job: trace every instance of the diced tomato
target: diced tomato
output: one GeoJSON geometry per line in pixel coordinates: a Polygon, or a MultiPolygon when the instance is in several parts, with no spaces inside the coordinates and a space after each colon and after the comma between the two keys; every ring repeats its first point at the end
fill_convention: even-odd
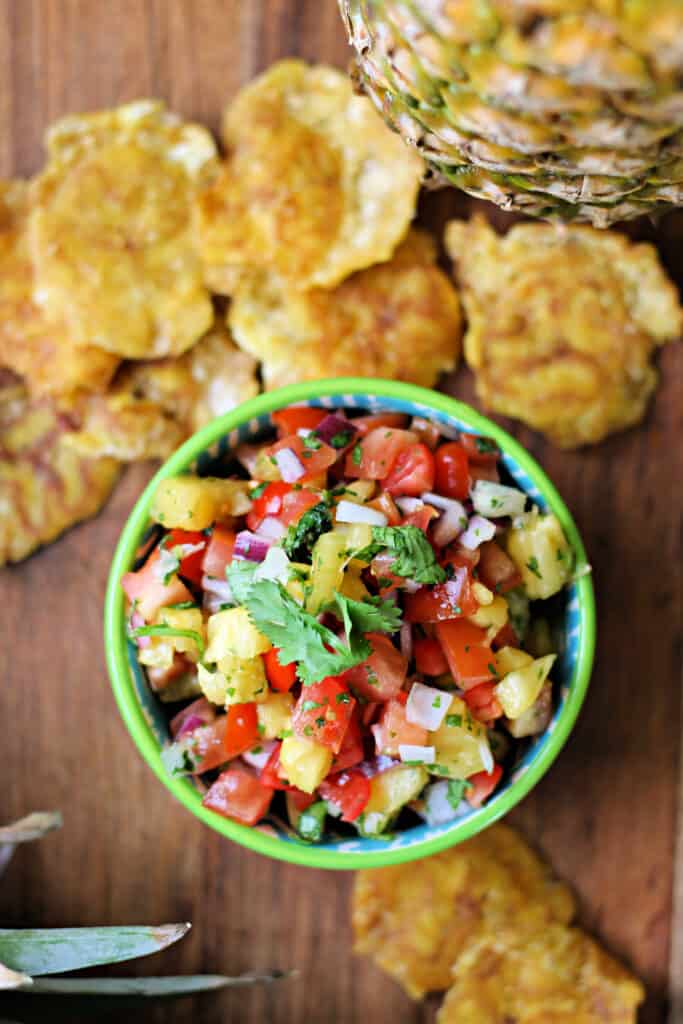
{"type": "Polygon", "coordinates": [[[475,465],[488,465],[495,464],[500,456],[500,451],[496,442],[489,438],[470,433],[462,432],[459,439],[461,445],[466,452],[471,463],[475,465]]]}
{"type": "Polygon", "coordinates": [[[492,644],[493,648],[496,650],[506,646],[518,647],[520,640],[509,620],[499,631],[493,639],[492,644]]]}
{"type": "Polygon", "coordinates": [[[417,433],[421,442],[427,445],[430,450],[435,450],[441,438],[441,434],[438,425],[422,417],[413,417],[410,425],[410,429],[417,433]]]}
{"type": "Polygon", "coordinates": [[[435,488],[438,493],[462,501],[468,497],[470,485],[470,471],[467,453],[459,442],[453,441],[442,445],[435,451],[435,488]]]}
{"type": "Polygon", "coordinates": [[[386,491],[394,495],[418,496],[425,491],[431,491],[434,485],[435,475],[435,468],[434,457],[428,447],[422,443],[418,443],[402,451],[396,459],[390,472],[383,481],[383,485],[386,491]]]}
{"type": "Polygon", "coordinates": [[[478,480],[484,480],[492,482],[500,482],[500,476],[498,470],[497,465],[493,463],[487,464],[478,464],[470,463],[470,476],[472,485],[478,480]]]}
{"type": "Polygon", "coordinates": [[[475,807],[480,807],[486,799],[490,796],[497,786],[502,776],[503,772],[502,766],[495,765],[493,771],[489,774],[484,771],[474,774],[467,779],[472,787],[465,790],[465,797],[470,806],[475,807]]]}
{"type": "Polygon", "coordinates": [[[376,498],[366,504],[371,507],[383,513],[387,519],[387,525],[394,526],[401,524],[402,518],[401,514],[392,497],[387,491],[382,491],[376,498]]]}
{"type": "Polygon", "coordinates": [[[421,507],[405,515],[400,525],[414,525],[423,532],[426,533],[432,520],[438,517],[439,514],[437,510],[428,504],[425,504],[421,507]]]}
{"type": "Polygon", "coordinates": [[[202,696],[188,705],[174,716],[169,723],[169,728],[172,736],[176,737],[185,724],[195,719],[200,720],[204,724],[208,724],[216,720],[216,712],[213,706],[202,696]]]}
{"type": "Polygon", "coordinates": [[[235,542],[235,532],[217,523],[214,527],[202,561],[202,571],[204,575],[218,579],[225,579],[225,569],[232,561],[235,542]]]}
{"type": "Polygon", "coordinates": [[[414,640],[413,648],[417,671],[423,675],[437,676],[448,672],[448,664],[440,644],[434,637],[422,637],[414,640]]]}
{"type": "Polygon", "coordinates": [[[358,769],[352,769],[328,777],[321,783],[318,790],[322,798],[335,804],[342,811],[341,820],[347,822],[352,822],[356,820],[365,808],[370,798],[371,790],[370,780],[358,769]]]}
{"type": "Polygon", "coordinates": [[[177,652],[174,652],[172,664],[166,668],[162,668],[150,666],[146,666],[146,674],[149,681],[150,685],[155,692],[159,692],[167,687],[174,681],[186,673],[192,671],[196,671],[196,667],[185,657],[177,652]]]}
{"type": "Polygon", "coordinates": [[[482,722],[488,722],[500,717],[503,713],[502,708],[494,693],[496,683],[492,681],[480,684],[464,692],[464,699],[475,718],[482,722]]]}
{"type": "Polygon", "coordinates": [[[417,435],[410,431],[383,427],[379,427],[372,430],[346,454],[345,472],[348,477],[378,480],[386,478],[390,473],[400,453],[417,443],[417,435]]]}
{"type": "Polygon", "coordinates": [[[279,648],[272,648],[262,656],[267,678],[271,688],[279,692],[286,692],[290,690],[296,681],[296,663],[290,663],[283,666],[279,660],[279,648]]]}
{"type": "Polygon", "coordinates": [[[457,541],[446,548],[441,558],[441,565],[445,567],[449,565],[454,568],[464,567],[471,571],[478,565],[480,558],[480,548],[468,549],[461,545],[457,541]]]}
{"type": "Polygon", "coordinates": [[[345,684],[335,677],[329,677],[311,685],[303,687],[292,716],[294,732],[298,735],[312,739],[332,750],[335,754],[339,752],[356,703],[345,684]]]}
{"type": "Polygon", "coordinates": [[[225,745],[228,760],[240,755],[257,744],[258,740],[258,722],[256,705],[253,701],[249,703],[230,705],[227,710],[226,715],[227,722],[226,726],[225,745]]]}
{"type": "Polygon", "coordinates": [[[287,494],[283,498],[281,511],[278,516],[279,520],[286,526],[294,524],[298,521],[307,510],[313,507],[321,502],[321,495],[304,487],[299,489],[293,489],[287,494]]]}
{"type": "Polygon", "coordinates": [[[401,429],[407,425],[408,418],[405,414],[399,413],[382,413],[362,416],[352,420],[353,424],[356,429],[359,436],[363,437],[373,430],[380,427],[401,429]]]}
{"type": "Polygon", "coordinates": [[[358,693],[371,702],[381,702],[389,700],[399,692],[406,677],[408,666],[407,660],[394,646],[388,637],[379,633],[369,633],[365,635],[372,648],[372,653],[365,662],[348,670],[344,675],[345,681],[358,693]]]}
{"type": "Polygon", "coordinates": [[[264,786],[261,781],[246,768],[232,767],[222,773],[209,789],[201,802],[204,806],[226,817],[250,826],[256,825],[266,813],[270,805],[274,791],[269,787],[264,786]]]}
{"type": "Polygon", "coordinates": [[[395,560],[395,555],[384,552],[374,557],[370,565],[370,570],[376,581],[378,586],[380,595],[393,589],[404,587],[406,583],[406,578],[393,574],[391,570],[395,560]]]}
{"type": "Polygon", "coordinates": [[[274,748],[267,762],[261,771],[259,778],[262,784],[273,789],[292,791],[295,787],[290,786],[281,773],[280,758],[281,741],[274,748]]]}
{"type": "Polygon", "coordinates": [[[199,586],[202,576],[202,565],[207,545],[207,538],[205,534],[199,531],[189,531],[178,529],[171,530],[165,545],[168,550],[172,550],[177,545],[202,545],[201,549],[180,559],[179,574],[199,586]]]}
{"type": "Polygon", "coordinates": [[[474,614],[478,608],[478,604],[472,593],[470,574],[461,566],[453,578],[445,583],[422,587],[416,593],[406,595],[404,599],[404,612],[406,621],[420,623],[441,621],[474,614]]]}
{"type": "Polygon", "coordinates": [[[200,774],[218,767],[226,762],[229,758],[226,742],[227,728],[227,715],[221,715],[211,723],[197,729],[191,734],[192,742],[192,750],[195,760],[195,766],[193,774],[200,774]]]}
{"type": "Polygon", "coordinates": [[[358,710],[357,708],[350,720],[339,751],[333,760],[332,771],[338,772],[354,766],[364,761],[364,748],[358,710]]]}
{"type": "Polygon", "coordinates": [[[283,498],[292,491],[292,485],[283,481],[275,481],[268,484],[259,497],[254,500],[247,516],[247,527],[253,531],[257,530],[266,517],[278,517],[282,510],[283,498]]]}
{"type": "Polygon", "coordinates": [[[315,802],[317,798],[315,793],[311,794],[306,793],[294,787],[290,787],[289,792],[289,798],[292,802],[296,810],[301,813],[307,809],[311,804],[315,802]]]}
{"type": "Polygon", "coordinates": [[[499,546],[495,540],[484,542],[479,548],[480,556],[478,567],[478,576],[482,583],[491,590],[497,593],[504,593],[520,585],[523,580],[515,564],[505,551],[499,546]]]}
{"type": "Polygon", "coordinates": [[[322,441],[316,441],[316,447],[307,446],[299,435],[294,434],[284,437],[280,440],[266,449],[266,455],[273,458],[280,450],[287,449],[292,451],[304,468],[304,473],[296,482],[300,484],[313,480],[322,474],[337,460],[338,454],[336,450],[322,441]]]}
{"type": "Polygon", "coordinates": [[[496,677],[493,655],[486,641],[486,631],[462,618],[436,623],[436,634],[446,657],[454,679],[461,688],[467,690],[496,677]]]}
{"type": "Polygon", "coordinates": [[[173,574],[166,584],[156,567],[161,552],[156,548],[141,569],[124,574],[121,581],[122,588],[131,602],[137,602],[136,609],[148,623],[152,621],[161,607],[193,600],[192,594],[181,580],[177,574],[173,574]]]}
{"type": "Polygon", "coordinates": [[[311,407],[298,407],[294,406],[271,413],[272,423],[277,427],[280,438],[295,434],[301,429],[306,430],[314,430],[328,414],[328,410],[311,407]]]}
{"type": "Polygon", "coordinates": [[[384,705],[380,702],[368,702],[362,707],[361,714],[361,719],[363,726],[368,727],[373,724],[373,723],[380,713],[381,710],[384,705]]]}
{"type": "Polygon", "coordinates": [[[427,730],[408,721],[404,702],[394,699],[384,704],[378,723],[372,726],[372,733],[374,737],[377,754],[384,754],[394,757],[399,756],[399,745],[409,745],[424,746],[427,742],[427,730]]]}

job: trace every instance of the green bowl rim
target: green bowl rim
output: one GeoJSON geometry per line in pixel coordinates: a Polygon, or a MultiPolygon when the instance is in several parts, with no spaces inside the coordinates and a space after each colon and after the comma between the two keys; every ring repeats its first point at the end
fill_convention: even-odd
{"type": "Polygon", "coordinates": [[[494,804],[439,835],[407,847],[391,848],[368,852],[347,851],[339,852],[324,847],[298,845],[221,817],[201,806],[201,795],[187,779],[171,777],[163,767],[159,749],[135,692],[128,663],[123,594],[119,584],[122,573],[128,570],[148,522],[148,508],[159,480],[183,471],[215,441],[247,420],[298,402],[337,394],[399,399],[417,403],[461,420],[494,439],[528,474],[558,518],[581,563],[586,561],[585,550],[576,524],[561,496],[534,458],[507,432],[471,407],[444,394],[402,382],[370,378],[337,378],[294,384],[254,397],[206,426],[186,441],[159,469],[138,500],[123,529],[113,559],[107,585],[104,616],[104,639],[106,660],[114,694],[123,719],[137,747],[150,768],[178,800],[200,820],[228,838],[256,852],[288,862],[309,867],[352,870],[401,863],[434,854],[468,838],[502,817],[524,798],[550,767],[567,739],[579,713],[590,680],[596,637],[594,590],[589,573],[577,581],[577,594],[582,620],[575,680],[554,730],[537,758],[494,804]]]}

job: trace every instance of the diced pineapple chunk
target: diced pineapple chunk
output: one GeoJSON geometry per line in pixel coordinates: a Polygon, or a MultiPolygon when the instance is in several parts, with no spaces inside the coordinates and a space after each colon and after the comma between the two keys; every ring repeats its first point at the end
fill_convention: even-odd
{"type": "Polygon", "coordinates": [[[328,773],[332,763],[332,750],[310,739],[296,736],[284,738],[280,750],[280,765],[289,782],[306,793],[313,793],[328,773]]]}
{"type": "Polygon", "coordinates": [[[208,645],[204,660],[208,662],[216,662],[227,655],[234,655],[240,658],[252,658],[271,649],[271,643],[253,624],[245,607],[241,606],[220,611],[209,617],[207,625],[208,637],[208,645]]]}
{"type": "Polygon", "coordinates": [[[374,495],[376,491],[376,482],[369,480],[356,480],[344,484],[344,492],[335,497],[336,502],[344,499],[353,501],[355,499],[361,502],[365,502],[371,499],[374,495]]]}
{"type": "Polygon", "coordinates": [[[442,724],[438,730],[429,733],[428,743],[435,747],[436,762],[451,778],[464,778],[483,770],[488,770],[492,759],[486,728],[473,718],[462,698],[454,697],[442,724]]]}
{"type": "Polygon", "coordinates": [[[151,504],[150,513],[151,518],[169,528],[178,528],[192,530],[203,530],[214,522],[245,514],[251,507],[247,481],[185,475],[167,478],[159,482],[151,504]]]}
{"type": "Polygon", "coordinates": [[[173,638],[153,636],[149,638],[149,643],[138,649],[138,661],[143,665],[152,668],[167,669],[171,667],[174,657],[174,647],[172,641],[173,638]]]}
{"type": "Polygon", "coordinates": [[[277,693],[269,692],[263,702],[258,704],[257,711],[259,731],[263,739],[268,740],[280,738],[287,730],[291,729],[294,700],[291,693],[277,693]]]}
{"type": "Polygon", "coordinates": [[[371,781],[371,791],[370,798],[357,824],[359,831],[364,835],[379,835],[390,823],[392,818],[410,801],[416,798],[426,784],[429,778],[427,770],[421,766],[398,765],[373,777],[371,781]]]}
{"type": "Polygon", "coordinates": [[[315,543],[312,553],[312,568],[311,572],[312,588],[306,599],[305,608],[310,614],[317,614],[321,608],[332,600],[335,592],[341,587],[344,576],[344,570],[347,560],[347,544],[345,536],[335,531],[322,534],[315,543]]]}
{"type": "Polygon", "coordinates": [[[204,695],[209,702],[219,705],[224,705],[226,700],[228,681],[224,674],[217,670],[211,670],[207,668],[199,662],[197,679],[200,687],[204,695]]]}
{"type": "Polygon", "coordinates": [[[497,685],[494,692],[506,715],[510,719],[517,719],[534,704],[540,693],[556,658],[555,653],[535,660],[521,668],[516,669],[505,676],[497,685]]]}
{"type": "Polygon", "coordinates": [[[488,639],[492,639],[508,621],[508,604],[504,597],[500,596],[495,596],[489,604],[481,605],[474,614],[467,617],[469,621],[483,629],[490,631],[488,639]]]}
{"type": "MultiPolygon", "coordinates": [[[[205,642],[205,625],[201,610],[197,608],[184,609],[165,607],[159,610],[156,620],[158,624],[167,625],[173,629],[195,631],[205,642]]],[[[189,637],[179,636],[170,636],[165,638],[177,652],[185,654],[192,661],[198,661],[200,656],[195,640],[189,637]]]]}
{"type": "Polygon", "coordinates": [[[339,592],[343,595],[353,600],[361,601],[368,597],[369,593],[361,579],[359,571],[353,568],[349,567],[344,574],[344,577],[339,592]]]}
{"type": "Polygon", "coordinates": [[[264,701],[269,694],[263,661],[260,656],[250,659],[240,659],[233,655],[227,655],[220,659],[216,670],[210,670],[200,663],[198,667],[198,682],[207,700],[215,704],[228,706],[234,704],[264,701]]]}
{"type": "Polygon", "coordinates": [[[509,673],[513,671],[529,665],[533,662],[533,657],[526,652],[510,646],[506,646],[497,651],[495,655],[495,661],[496,673],[501,679],[509,673]]]}
{"type": "Polygon", "coordinates": [[[488,606],[494,601],[494,595],[492,591],[481,583],[475,580],[472,584],[472,594],[473,596],[480,606],[488,606]]]}
{"type": "Polygon", "coordinates": [[[557,517],[551,514],[542,515],[536,510],[515,520],[507,536],[507,550],[522,576],[524,587],[530,599],[546,599],[559,591],[569,580],[573,566],[573,557],[571,549],[557,517]]]}
{"type": "Polygon", "coordinates": [[[267,454],[267,449],[262,447],[257,454],[253,472],[254,479],[261,481],[266,481],[271,482],[280,480],[281,476],[279,468],[273,456],[267,454]]]}
{"type": "Polygon", "coordinates": [[[520,738],[541,733],[546,729],[552,716],[552,684],[549,679],[544,683],[539,695],[533,704],[517,718],[508,722],[507,727],[511,735],[516,738],[520,738]]]}
{"type": "Polygon", "coordinates": [[[373,538],[372,533],[372,528],[369,524],[359,523],[352,524],[336,524],[333,532],[344,537],[348,552],[358,551],[369,546],[372,542],[373,538]]]}

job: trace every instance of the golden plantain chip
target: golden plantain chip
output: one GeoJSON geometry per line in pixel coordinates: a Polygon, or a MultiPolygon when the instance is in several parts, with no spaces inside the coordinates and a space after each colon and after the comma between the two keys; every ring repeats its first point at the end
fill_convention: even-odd
{"type": "Polygon", "coordinates": [[[62,442],[70,425],[49,400],[31,400],[19,379],[7,371],[0,370],[0,565],[21,560],[41,545],[49,543],[70,526],[97,513],[108,497],[118,477],[119,467],[116,461],[108,458],[86,459],[62,442]]]}
{"type": "Polygon", "coordinates": [[[317,289],[299,293],[274,276],[262,272],[242,279],[228,313],[228,323],[239,346],[263,361],[262,374],[266,389],[301,380],[349,375],[378,376],[432,386],[441,372],[454,368],[459,357],[462,328],[459,298],[445,275],[436,265],[436,251],[431,237],[413,229],[390,261],[358,272],[330,291],[317,289]]]}
{"type": "Polygon", "coordinates": [[[213,315],[210,299],[204,287],[191,227],[191,205],[197,187],[215,171],[215,146],[209,133],[198,125],[185,123],[157,101],[143,100],[109,111],[67,117],[53,125],[47,134],[48,165],[32,186],[30,228],[31,247],[36,273],[36,298],[51,314],[64,320],[77,343],[89,343],[128,358],[149,358],[180,354],[194,344],[211,325],[213,315]]]}
{"type": "Polygon", "coordinates": [[[257,365],[253,358],[235,346],[224,326],[217,325],[189,351],[178,358],[123,364],[108,395],[86,396],[76,407],[81,427],[67,437],[67,442],[84,455],[110,455],[124,461],[154,457],[164,458],[194,432],[216,417],[222,415],[258,392],[257,365]]]}
{"type": "Polygon", "coordinates": [[[347,75],[327,66],[311,66],[294,59],[277,63],[239,93],[224,115],[223,136],[228,158],[217,181],[199,196],[196,221],[207,282],[213,290],[231,295],[242,272],[251,268],[265,268],[287,278],[295,288],[332,287],[355,271],[389,258],[413,219],[423,165],[421,159],[387,128],[367,98],[354,95],[347,75]]]}
{"type": "Polygon", "coordinates": [[[78,389],[98,391],[106,388],[120,361],[116,356],[90,345],[77,345],[63,322],[50,320],[47,312],[33,301],[34,274],[30,256],[27,231],[28,212],[28,183],[22,181],[0,182],[0,363],[24,377],[26,386],[33,396],[68,393],[78,389]]]}
{"type": "Polygon", "coordinates": [[[683,317],[676,290],[659,263],[655,248],[648,243],[635,244],[619,233],[579,226],[559,228],[545,224],[519,224],[500,238],[480,215],[468,222],[452,221],[446,228],[446,246],[455,264],[455,276],[461,287],[468,323],[464,344],[466,360],[475,373],[477,393],[487,409],[520,419],[545,434],[560,447],[571,448],[600,440],[641,420],[658,378],[650,358],[655,347],[680,336],[683,317]]]}
{"type": "Polygon", "coordinates": [[[370,954],[381,967],[395,978],[414,999],[429,991],[446,989],[451,983],[451,967],[475,941],[506,934],[512,928],[515,935],[531,933],[556,921],[567,924],[574,915],[574,900],[566,886],[551,879],[548,869],[515,831],[504,825],[496,825],[454,848],[419,862],[359,872],[356,877],[352,913],[356,952],[370,954]]]}
{"type": "Polygon", "coordinates": [[[437,1024],[500,1024],[507,1021],[526,1024],[635,1024],[637,1008],[644,998],[644,989],[640,982],[581,930],[551,923],[540,932],[511,941],[508,935],[501,939],[493,935],[477,943],[459,957],[454,972],[454,982],[437,1016],[437,1024]]]}

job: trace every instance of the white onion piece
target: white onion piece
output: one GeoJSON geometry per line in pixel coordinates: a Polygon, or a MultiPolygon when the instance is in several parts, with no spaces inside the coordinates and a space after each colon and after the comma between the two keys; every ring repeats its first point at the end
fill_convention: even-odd
{"type": "Polygon", "coordinates": [[[470,495],[474,508],[480,515],[491,518],[497,518],[505,516],[520,516],[524,511],[527,496],[520,490],[490,481],[482,480],[477,480],[471,490],[470,495]]]}
{"type": "Polygon", "coordinates": [[[375,509],[346,500],[341,500],[336,507],[336,521],[342,523],[361,523],[376,526],[386,526],[388,521],[386,516],[381,512],[375,509]]]}
{"type": "Polygon", "coordinates": [[[459,539],[460,544],[470,550],[475,550],[481,544],[492,539],[495,535],[497,530],[496,524],[485,518],[479,515],[474,515],[470,520],[467,528],[461,535],[459,539]]]}
{"type": "Polygon", "coordinates": [[[306,471],[301,461],[291,448],[286,447],[276,452],[274,457],[281,475],[282,480],[287,483],[292,483],[304,476],[306,471]]]}
{"type": "Polygon", "coordinates": [[[405,622],[401,625],[400,634],[400,648],[401,652],[408,662],[412,661],[413,651],[413,644],[412,627],[410,623],[405,622]]]}
{"type": "Polygon", "coordinates": [[[257,530],[255,531],[257,535],[265,538],[270,541],[276,541],[281,539],[288,530],[277,518],[270,516],[266,516],[262,521],[257,530]]]}
{"type": "Polygon", "coordinates": [[[445,779],[432,784],[426,788],[424,795],[425,806],[424,811],[424,817],[429,825],[441,825],[460,817],[469,812],[470,807],[463,798],[455,809],[449,799],[449,783],[445,779]]]}
{"type": "Polygon", "coordinates": [[[453,699],[451,694],[439,689],[417,682],[411,688],[406,705],[406,721],[431,731],[436,731],[441,725],[453,699]]]}
{"type": "Polygon", "coordinates": [[[486,740],[479,740],[479,748],[482,762],[486,773],[490,775],[494,771],[495,763],[490,748],[486,740]]]}
{"type": "Polygon", "coordinates": [[[173,553],[165,547],[158,547],[159,557],[152,563],[151,572],[154,577],[163,582],[166,576],[176,573],[179,567],[179,559],[177,555],[173,553]]]}
{"type": "Polygon", "coordinates": [[[235,601],[228,581],[214,578],[204,575],[200,583],[203,591],[203,608],[210,614],[214,614],[220,610],[222,606],[229,605],[234,605],[235,601]]]}
{"type": "Polygon", "coordinates": [[[460,508],[450,508],[444,511],[433,528],[433,537],[436,544],[440,547],[445,547],[459,537],[467,525],[467,517],[464,509],[461,505],[460,508]]]}
{"type": "Polygon", "coordinates": [[[417,745],[401,744],[399,747],[399,757],[402,762],[416,762],[426,764],[431,764],[435,763],[436,754],[434,746],[421,746],[417,745]]]}
{"type": "Polygon", "coordinates": [[[241,755],[243,761],[260,772],[264,768],[277,744],[277,740],[270,740],[256,745],[253,749],[245,752],[241,755]]]}
{"type": "Polygon", "coordinates": [[[254,572],[254,580],[268,580],[280,582],[284,584],[288,581],[290,574],[290,562],[284,550],[279,547],[273,546],[268,551],[263,561],[254,572]]]}
{"type": "Polygon", "coordinates": [[[418,498],[407,496],[399,496],[394,499],[395,503],[402,513],[407,515],[417,511],[424,506],[424,502],[418,498]]]}
{"type": "Polygon", "coordinates": [[[425,503],[446,511],[450,509],[457,509],[466,519],[466,512],[462,504],[455,499],[442,496],[432,492],[424,492],[421,496],[421,500],[425,503]]]}

